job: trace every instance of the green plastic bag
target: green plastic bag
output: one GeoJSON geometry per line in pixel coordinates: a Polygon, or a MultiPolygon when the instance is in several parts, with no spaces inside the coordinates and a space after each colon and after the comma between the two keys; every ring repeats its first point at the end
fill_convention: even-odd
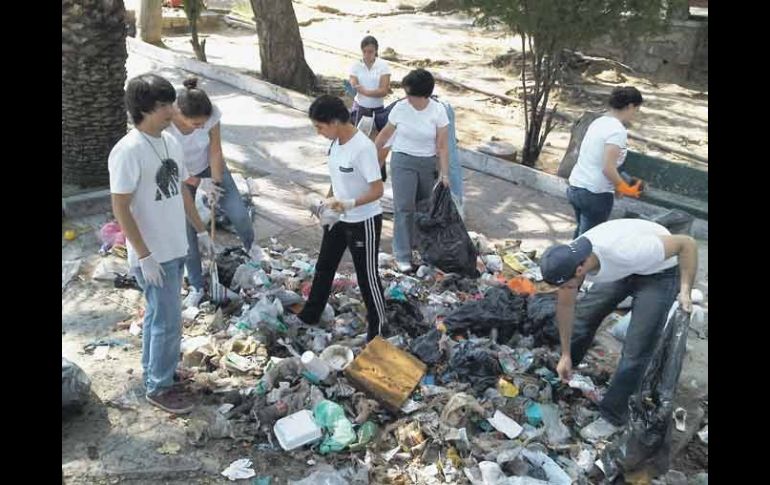
{"type": "Polygon", "coordinates": [[[351,445],[349,449],[352,451],[358,451],[364,449],[368,443],[372,441],[377,432],[377,425],[371,421],[367,421],[361,425],[358,430],[358,440],[355,444],[351,445]]]}
{"type": "Polygon", "coordinates": [[[316,423],[330,434],[321,442],[319,450],[321,454],[326,454],[341,451],[356,440],[356,434],[353,429],[352,423],[346,418],[343,408],[336,403],[328,400],[325,400],[318,403],[315,407],[313,412],[316,423]]]}

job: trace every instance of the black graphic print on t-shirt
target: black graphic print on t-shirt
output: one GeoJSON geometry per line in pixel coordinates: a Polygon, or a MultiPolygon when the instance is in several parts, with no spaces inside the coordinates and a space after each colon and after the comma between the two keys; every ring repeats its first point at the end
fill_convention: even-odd
{"type": "Polygon", "coordinates": [[[179,172],[177,163],[172,159],[164,159],[155,176],[157,187],[155,200],[160,201],[163,197],[168,198],[175,196],[179,193],[179,189],[178,185],[179,181],[179,172]]]}

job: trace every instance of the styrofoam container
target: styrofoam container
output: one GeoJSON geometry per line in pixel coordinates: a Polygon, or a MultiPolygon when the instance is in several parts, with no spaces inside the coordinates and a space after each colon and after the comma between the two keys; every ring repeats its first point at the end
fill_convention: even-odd
{"type": "Polygon", "coordinates": [[[352,349],[341,345],[335,344],[327,347],[320,355],[320,359],[324,361],[332,369],[336,371],[343,371],[354,359],[354,355],[352,349]]]}
{"type": "Polygon", "coordinates": [[[273,430],[276,437],[279,443],[284,450],[289,451],[313,442],[323,437],[322,429],[315,422],[312,411],[308,410],[302,410],[298,412],[280,419],[275,424],[273,430]]]}

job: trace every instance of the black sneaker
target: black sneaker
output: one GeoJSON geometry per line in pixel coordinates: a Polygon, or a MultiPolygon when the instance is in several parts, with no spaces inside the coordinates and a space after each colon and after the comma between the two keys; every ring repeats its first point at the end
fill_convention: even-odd
{"type": "Polygon", "coordinates": [[[156,393],[153,395],[146,395],[146,400],[151,404],[163,410],[172,414],[182,415],[191,412],[194,406],[193,402],[189,394],[173,388],[156,393]]]}

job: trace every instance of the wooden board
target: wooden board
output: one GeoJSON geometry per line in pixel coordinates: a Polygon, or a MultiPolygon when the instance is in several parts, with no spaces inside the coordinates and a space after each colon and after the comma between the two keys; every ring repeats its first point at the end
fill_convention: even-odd
{"type": "Polygon", "coordinates": [[[421,380],[426,371],[427,366],[415,357],[391,344],[377,335],[346,369],[344,373],[354,387],[368,394],[392,411],[398,411],[421,380]]]}

